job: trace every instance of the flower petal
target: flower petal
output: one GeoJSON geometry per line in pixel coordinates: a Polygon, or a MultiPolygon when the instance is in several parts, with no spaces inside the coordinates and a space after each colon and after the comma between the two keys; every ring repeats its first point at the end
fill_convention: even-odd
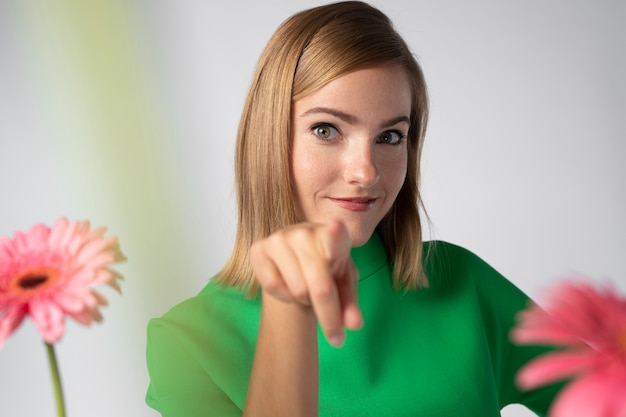
{"type": "Polygon", "coordinates": [[[56,343],[62,337],[64,330],[64,315],[62,310],[55,304],[46,300],[38,300],[30,303],[29,308],[30,316],[46,342],[51,343],[56,343]]]}
{"type": "Polygon", "coordinates": [[[65,242],[69,237],[69,224],[66,218],[62,217],[57,220],[57,222],[52,226],[50,234],[48,238],[48,245],[52,248],[62,248],[65,246],[65,242]]]}
{"type": "Polygon", "coordinates": [[[118,272],[112,269],[107,269],[109,270],[107,271],[111,273],[111,277],[110,279],[105,281],[100,281],[105,283],[114,289],[119,293],[121,294],[122,293],[121,288],[118,282],[119,281],[123,281],[124,277],[118,272]]]}
{"type": "Polygon", "coordinates": [[[76,256],[77,254],[84,245],[93,240],[99,239],[101,236],[98,232],[103,228],[90,232],[89,231],[89,222],[87,221],[76,222],[76,228],[73,235],[71,239],[67,245],[67,250],[72,256],[76,256]]]}
{"type": "Polygon", "coordinates": [[[614,417],[624,411],[626,402],[626,381],[624,375],[610,374],[603,372],[597,372],[574,381],[563,389],[553,404],[550,415],[554,417],[570,417],[574,416],[597,417],[614,417]]]}
{"type": "Polygon", "coordinates": [[[549,383],[556,382],[593,368],[598,362],[597,358],[588,352],[552,352],[539,357],[533,360],[520,369],[517,375],[517,382],[520,387],[527,390],[535,388],[549,383]]]}
{"type": "Polygon", "coordinates": [[[54,301],[63,311],[68,312],[75,312],[80,311],[83,307],[85,303],[85,291],[66,291],[54,295],[54,301]]]}
{"type": "Polygon", "coordinates": [[[77,260],[85,267],[96,269],[104,268],[110,264],[114,262],[114,254],[110,252],[101,252],[97,254],[92,258],[85,262],[81,259],[77,260]]]}
{"type": "Polygon", "coordinates": [[[90,308],[86,308],[81,311],[76,313],[68,313],[68,315],[81,324],[86,325],[90,325],[94,322],[102,322],[103,318],[98,308],[88,309],[90,308]]]}
{"type": "Polygon", "coordinates": [[[115,237],[110,237],[105,239],[97,240],[92,241],[85,244],[76,255],[76,261],[81,264],[88,264],[94,258],[101,253],[105,253],[110,252],[106,249],[110,246],[115,244],[117,240],[115,237]]]}
{"type": "Polygon", "coordinates": [[[13,257],[15,253],[13,245],[13,241],[7,237],[2,236],[0,239],[0,266],[5,267],[3,266],[11,262],[13,257]]]}
{"type": "Polygon", "coordinates": [[[17,253],[29,253],[36,252],[34,253],[45,251],[47,247],[46,243],[49,230],[44,224],[36,224],[26,233],[20,231],[16,232],[13,240],[17,253]]]}
{"type": "Polygon", "coordinates": [[[22,305],[22,306],[8,310],[5,314],[0,317],[0,348],[2,347],[5,341],[15,330],[22,322],[27,313],[27,307],[22,305]]]}
{"type": "Polygon", "coordinates": [[[520,327],[515,328],[510,332],[511,340],[518,344],[533,345],[585,345],[584,340],[578,335],[570,330],[561,328],[557,326],[553,326],[531,327],[523,323],[520,327]]]}

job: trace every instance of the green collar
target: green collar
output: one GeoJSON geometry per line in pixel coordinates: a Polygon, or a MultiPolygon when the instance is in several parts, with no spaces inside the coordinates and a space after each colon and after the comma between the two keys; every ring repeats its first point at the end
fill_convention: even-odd
{"type": "Polygon", "coordinates": [[[387,260],[387,254],[382,241],[377,231],[375,231],[370,238],[367,243],[359,247],[352,248],[351,253],[352,258],[359,271],[359,281],[364,280],[382,268],[387,260]]]}

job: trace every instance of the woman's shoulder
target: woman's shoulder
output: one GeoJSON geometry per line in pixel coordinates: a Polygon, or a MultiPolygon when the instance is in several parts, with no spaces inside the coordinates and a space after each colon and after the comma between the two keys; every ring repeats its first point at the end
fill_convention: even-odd
{"type": "Polygon", "coordinates": [[[424,269],[432,284],[443,283],[447,282],[452,279],[470,278],[495,272],[491,266],[471,250],[450,242],[439,240],[424,241],[422,254],[424,269]]]}
{"type": "Polygon", "coordinates": [[[464,247],[454,243],[442,240],[430,240],[423,243],[423,253],[425,263],[441,262],[485,263],[476,253],[464,247]]]}
{"type": "Polygon", "coordinates": [[[253,317],[258,313],[260,306],[258,298],[247,296],[245,292],[232,287],[225,286],[212,278],[197,294],[176,304],[160,317],[151,319],[148,327],[172,327],[183,331],[201,329],[205,331],[210,330],[220,323],[237,323],[241,317],[253,317]]]}
{"type": "Polygon", "coordinates": [[[493,299],[503,297],[508,300],[515,299],[517,307],[526,302],[527,296],[508,279],[504,276],[489,263],[474,252],[464,247],[445,241],[429,241],[424,243],[423,255],[424,259],[424,268],[432,286],[448,286],[454,283],[464,282],[470,284],[481,298],[493,299]]]}
{"type": "Polygon", "coordinates": [[[208,400],[210,407],[237,412],[245,400],[245,391],[236,391],[236,395],[229,398],[223,393],[223,387],[237,386],[249,378],[260,314],[257,300],[249,298],[234,288],[224,287],[212,279],[195,295],[175,305],[160,317],[151,319],[147,327],[147,364],[151,380],[146,399],[149,405],[160,410],[176,410],[176,416],[182,409],[195,413],[205,408],[208,400]],[[190,399],[189,392],[202,392],[201,398],[190,399]]]}

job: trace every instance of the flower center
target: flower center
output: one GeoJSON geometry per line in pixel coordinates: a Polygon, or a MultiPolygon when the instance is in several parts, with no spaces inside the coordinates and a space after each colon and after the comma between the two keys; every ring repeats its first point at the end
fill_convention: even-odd
{"type": "Polygon", "coordinates": [[[10,288],[15,291],[20,292],[30,292],[39,290],[43,287],[48,286],[57,280],[58,276],[57,272],[51,268],[37,267],[26,271],[19,275],[11,281],[10,288]]]}
{"type": "Polygon", "coordinates": [[[19,282],[19,286],[24,289],[33,289],[38,286],[44,283],[48,280],[48,276],[44,275],[29,275],[22,278],[19,282]]]}

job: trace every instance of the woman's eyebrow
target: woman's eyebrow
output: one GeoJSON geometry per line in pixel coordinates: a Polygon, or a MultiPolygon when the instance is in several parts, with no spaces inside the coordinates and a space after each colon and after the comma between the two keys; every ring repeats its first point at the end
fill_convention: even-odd
{"type": "Polygon", "coordinates": [[[385,127],[386,126],[392,126],[396,124],[404,122],[410,126],[410,118],[407,116],[400,116],[386,121],[381,124],[381,126],[385,127]]]}
{"type": "MultiPolygon", "coordinates": [[[[315,114],[327,114],[336,117],[345,122],[351,124],[355,124],[359,121],[357,117],[351,114],[343,112],[339,110],[326,107],[314,107],[309,109],[300,115],[300,117],[304,117],[315,114]]],[[[385,121],[381,124],[382,127],[391,126],[400,123],[404,122],[410,125],[410,121],[409,117],[405,116],[400,116],[395,118],[385,121]]]]}
{"type": "Polygon", "coordinates": [[[324,107],[315,107],[306,111],[299,116],[303,117],[316,114],[328,114],[332,116],[336,117],[347,123],[351,124],[355,124],[358,122],[358,118],[355,116],[335,109],[324,107]]]}

